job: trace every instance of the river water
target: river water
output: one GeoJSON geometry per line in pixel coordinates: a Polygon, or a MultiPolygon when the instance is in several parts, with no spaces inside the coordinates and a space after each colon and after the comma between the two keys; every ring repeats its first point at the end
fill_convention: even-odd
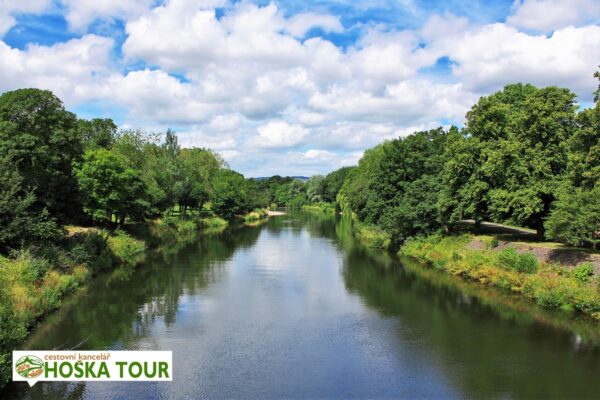
{"type": "Polygon", "coordinates": [[[14,384],[0,397],[42,399],[281,398],[576,398],[600,396],[599,325],[541,311],[514,297],[490,291],[478,291],[476,285],[464,284],[432,271],[401,265],[394,257],[362,247],[352,239],[349,222],[332,217],[298,213],[271,218],[261,226],[230,229],[219,234],[205,235],[181,249],[167,248],[149,256],[144,265],[130,273],[123,271],[96,279],[40,325],[24,347],[29,349],[132,350],[173,350],[174,380],[166,383],[122,383],[108,382],[38,383],[30,389],[25,383],[14,384]],[[575,331],[564,326],[575,325],[575,331]]]}

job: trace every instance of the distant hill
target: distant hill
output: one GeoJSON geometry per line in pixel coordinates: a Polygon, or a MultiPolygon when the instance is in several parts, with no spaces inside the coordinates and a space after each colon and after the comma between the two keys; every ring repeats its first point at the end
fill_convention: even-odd
{"type": "MultiPolygon", "coordinates": [[[[309,178],[310,177],[302,176],[291,176],[291,178],[300,180],[304,182],[306,182],[309,178]]],[[[257,177],[251,179],[260,180],[266,180],[272,177],[257,177]]],[[[281,178],[285,178],[287,177],[283,177],[281,178]]]]}

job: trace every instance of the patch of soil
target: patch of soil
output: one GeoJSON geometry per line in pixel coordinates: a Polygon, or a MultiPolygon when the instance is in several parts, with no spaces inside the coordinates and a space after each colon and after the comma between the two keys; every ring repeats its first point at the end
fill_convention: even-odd
{"type": "Polygon", "coordinates": [[[473,239],[466,245],[466,249],[470,250],[474,250],[478,251],[487,249],[487,248],[486,244],[482,241],[478,239],[473,239]]]}
{"type": "Polygon", "coordinates": [[[534,254],[539,262],[556,263],[561,265],[569,269],[572,269],[583,263],[588,262],[592,264],[595,274],[600,274],[600,254],[592,254],[572,249],[556,249],[521,244],[513,246],[520,252],[529,252],[534,254]]]}

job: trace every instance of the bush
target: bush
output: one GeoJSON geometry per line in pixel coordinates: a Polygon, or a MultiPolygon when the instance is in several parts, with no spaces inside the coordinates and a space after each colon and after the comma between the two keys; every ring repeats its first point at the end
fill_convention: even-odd
{"type": "Polygon", "coordinates": [[[117,230],[113,235],[108,238],[108,245],[112,253],[120,263],[131,266],[135,266],[142,262],[144,258],[145,246],[144,242],[133,238],[123,231],[117,230]]]}
{"type": "Polygon", "coordinates": [[[589,282],[594,273],[593,266],[591,263],[587,262],[583,263],[576,267],[573,271],[573,276],[578,282],[583,283],[589,282]]]}
{"type": "Polygon", "coordinates": [[[590,278],[591,266],[583,264],[576,269],[581,280],[575,279],[575,272],[569,273],[555,265],[545,265],[539,269],[537,261],[531,253],[520,254],[513,248],[508,248],[500,252],[489,250],[470,250],[465,247],[472,241],[472,237],[468,235],[441,237],[437,234],[426,238],[411,239],[402,246],[399,254],[421,260],[434,268],[443,270],[449,273],[515,292],[521,292],[525,296],[532,299],[541,306],[585,313],[600,320],[600,276],[597,282],[592,282],[590,278]]]}
{"type": "Polygon", "coordinates": [[[177,222],[176,227],[179,234],[188,237],[192,236],[192,237],[196,235],[198,231],[198,225],[196,221],[188,219],[182,219],[177,222]]]}
{"type": "Polygon", "coordinates": [[[258,221],[267,217],[269,212],[265,209],[256,209],[251,212],[243,216],[245,222],[251,222],[258,221]]]}
{"type": "Polygon", "coordinates": [[[355,228],[356,236],[364,243],[370,247],[385,249],[389,248],[391,244],[391,238],[389,234],[383,231],[376,227],[364,225],[365,224],[355,223],[355,228]]]}
{"type": "Polygon", "coordinates": [[[228,221],[219,217],[207,217],[209,218],[204,218],[201,220],[203,228],[220,228],[225,227],[228,225],[228,221]]]}
{"type": "Polygon", "coordinates": [[[514,270],[519,272],[532,273],[536,272],[538,266],[537,260],[533,254],[529,253],[519,253],[513,248],[509,247],[498,253],[497,261],[497,265],[501,268],[509,270],[514,270]]]}
{"type": "Polygon", "coordinates": [[[302,210],[307,211],[313,212],[317,212],[329,214],[335,214],[336,211],[334,203],[320,202],[316,203],[315,203],[308,205],[306,205],[302,206],[302,210]]]}
{"type": "Polygon", "coordinates": [[[112,258],[107,241],[98,231],[89,231],[88,232],[77,234],[71,238],[69,257],[74,265],[85,265],[90,268],[92,272],[107,270],[113,265],[112,258]]]}

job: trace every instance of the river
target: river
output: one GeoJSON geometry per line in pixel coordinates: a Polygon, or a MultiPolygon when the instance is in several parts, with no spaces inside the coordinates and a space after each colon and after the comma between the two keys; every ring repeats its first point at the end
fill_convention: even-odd
{"type": "Polygon", "coordinates": [[[561,327],[565,317],[518,305],[519,301],[495,292],[478,293],[473,285],[454,284],[446,277],[418,273],[419,268],[407,268],[390,255],[364,248],[352,238],[348,222],[333,217],[299,213],[269,218],[262,226],[231,228],[219,234],[206,235],[180,249],[165,249],[150,255],[143,265],[131,273],[122,271],[96,279],[38,326],[24,347],[29,349],[132,350],[173,350],[174,380],[166,383],[127,383],[106,382],[38,383],[30,389],[25,383],[14,384],[2,395],[9,398],[101,399],[266,398],[567,398],[600,396],[600,357],[598,324],[576,321],[580,334],[561,327]]]}

